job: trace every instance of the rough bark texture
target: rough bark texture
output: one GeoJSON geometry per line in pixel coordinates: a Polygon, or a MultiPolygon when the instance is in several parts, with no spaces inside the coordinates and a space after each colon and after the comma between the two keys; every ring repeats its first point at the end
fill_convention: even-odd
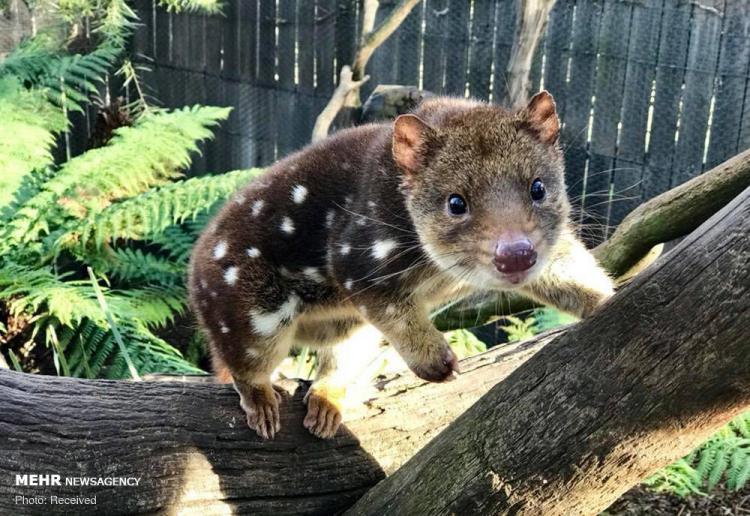
{"type": "MultiPolygon", "coordinates": [[[[304,390],[295,381],[283,384],[292,395],[282,403],[282,430],[274,442],[262,442],[246,426],[236,393],[230,386],[201,383],[177,383],[92,381],[21,374],[0,370],[0,515],[32,512],[39,507],[15,505],[15,497],[42,494],[65,496],[97,496],[97,505],[76,507],[77,514],[145,512],[160,511],[212,514],[228,511],[256,514],[330,514],[346,509],[385,475],[393,472],[487,391],[564,330],[558,330],[526,343],[496,349],[461,362],[464,373],[455,381],[443,384],[425,383],[409,373],[383,380],[362,395],[368,401],[346,410],[345,429],[333,440],[321,441],[302,428],[304,390]],[[85,488],[66,486],[47,488],[15,486],[15,474],[52,473],[67,477],[140,476],[139,487],[85,488]]],[[[44,506],[44,512],[70,512],[70,506],[44,506]]]]}
{"type": "Polygon", "coordinates": [[[620,224],[612,237],[598,246],[594,251],[601,264],[611,273],[616,276],[624,274],[654,246],[685,235],[692,231],[750,185],[750,150],[746,150],[709,171],[666,192],[643,203],[629,214],[620,224]]]}
{"type": "Polygon", "coordinates": [[[433,95],[425,90],[421,90],[415,86],[389,85],[380,85],[376,87],[362,107],[362,111],[359,123],[366,123],[377,122],[385,120],[393,120],[398,116],[409,112],[415,108],[423,99],[433,95]]]}
{"type": "Polygon", "coordinates": [[[359,500],[349,514],[540,514],[551,515],[596,514],[649,473],[689,452],[719,427],[750,404],[750,187],[617,295],[600,311],[548,345],[470,408],[407,463],[359,500]]]}
{"type": "MultiPolygon", "coordinates": [[[[611,237],[593,250],[600,264],[616,279],[629,274],[654,246],[683,237],[695,229],[750,185],[750,149],[697,177],[647,201],[631,212],[621,223],[611,237]]],[[[443,312],[435,318],[436,327],[444,331],[468,326],[477,326],[501,316],[516,313],[537,306],[531,301],[520,296],[509,294],[492,295],[482,300],[466,300],[443,312]]]]}

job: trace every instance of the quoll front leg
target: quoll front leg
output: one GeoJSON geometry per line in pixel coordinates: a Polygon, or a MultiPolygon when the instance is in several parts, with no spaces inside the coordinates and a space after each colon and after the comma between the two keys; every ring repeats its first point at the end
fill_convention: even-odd
{"type": "Polygon", "coordinates": [[[262,338],[255,336],[244,342],[243,351],[240,359],[227,361],[235,389],[240,396],[240,405],[246,415],[248,426],[264,439],[273,439],[280,430],[280,403],[282,399],[280,392],[271,382],[271,375],[289,352],[293,332],[292,328],[286,328],[273,335],[262,338]]]}
{"type": "Polygon", "coordinates": [[[426,308],[420,306],[411,299],[404,300],[376,301],[359,306],[362,315],[376,327],[394,347],[412,371],[421,378],[428,381],[439,382],[454,379],[454,372],[459,372],[457,357],[441,334],[429,320],[426,308]]]}
{"type": "Polygon", "coordinates": [[[614,285],[612,280],[598,263],[595,258],[570,231],[566,231],[560,238],[550,259],[540,276],[528,286],[524,288],[523,292],[542,303],[549,304],[563,311],[582,318],[587,317],[614,294],[614,285]]]}

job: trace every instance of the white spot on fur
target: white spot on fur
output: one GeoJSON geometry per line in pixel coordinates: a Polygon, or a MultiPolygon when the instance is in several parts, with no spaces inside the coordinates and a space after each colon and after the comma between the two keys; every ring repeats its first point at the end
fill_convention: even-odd
{"type": "Polygon", "coordinates": [[[361,226],[365,226],[366,224],[366,218],[361,216],[357,219],[356,223],[361,226]]]}
{"type": "Polygon", "coordinates": [[[340,253],[343,257],[344,256],[349,254],[351,250],[351,246],[347,243],[343,244],[342,244],[340,248],[340,253]]]}
{"type": "Polygon", "coordinates": [[[351,279],[347,279],[344,284],[344,287],[348,290],[352,290],[353,284],[353,280],[351,279]]]}
{"type": "Polygon", "coordinates": [[[358,309],[362,315],[366,317],[368,312],[366,307],[365,305],[362,305],[358,306],[358,309]]]}
{"type": "Polygon", "coordinates": [[[257,217],[260,213],[264,205],[264,201],[261,199],[255,201],[252,205],[251,213],[253,217],[257,217]]]}
{"type": "Polygon", "coordinates": [[[396,246],[396,241],[388,239],[390,240],[376,240],[373,245],[371,252],[372,256],[377,259],[384,259],[396,246]]]}
{"type": "Polygon", "coordinates": [[[220,321],[219,324],[221,333],[226,334],[230,332],[230,330],[228,326],[222,321],[220,321]]]}
{"type": "Polygon", "coordinates": [[[346,196],[344,200],[345,200],[345,206],[349,206],[352,202],[352,200],[351,196],[346,196]]]}
{"type": "Polygon", "coordinates": [[[376,207],[376,203],[373,201],[368,201],[368,203],[367,203],[370,208],[374,208],[376,207]]]}
{"type": "Polygon", "coordinates": [[[284,232],[288,234],[290,234],[294,233],[295,229],[294,223],[293,222],[290,218],[285,216],[284,218],[283,216],[282,222],[280,226],[280,229],[284,232]]]}
{"type": "Polygon", "coordinates": [[[388,315],[394,315],[396,311],[396,309],[394,305],[393,304],[389,304],[386,306],[385,313],[388,315]]]}
{"type": "Polygon", "coordinates": [[[255,332],[264,336],[273,336],[283,324],[288,322],[296,315],[300,299],[297,295],[293,294],[275,311],[271,312],[264,312],[257,310],[252,310],[250,313],[251,323],[255,332]]]}
{"type": "Polygon", "coordinates": [[[206,289],[208,285],[206,280],[201,278],[200,283],[201,288],[206,289]]]}
{"type": "Polygon", "coordinates": [[[343,161],[340,166],[341,166],[342,170],[347,171],[351,170],[352,167],[350,163],[346,161],[343,161]]]}
{"type": "Polygon", "coordinates": [[[304,276],[318,283],[322,283],[326,281],[324,277],[315,267],[308,267],[302,270],[304,276]]]}
{"type": "Polygon", "coordinates": [[[308,194],[308,190],[305,186],[301,185],[295,185],[292,189],[291,197],[294,203],[300,204],[304,201],[308,194]]]}
{"type": "Polygon", "coordinates": [[[247,348],[246,351],[246,355],[251,358],[254,358],[258,357],[260,353],[256,350],[252,348],[247,348]]]}
{"type": "Polygon", "coordinates": [[[224,279],[227,284],[231,286],[235,285],[237,281],[239,273],[238,267],[233,266],[226,269],[224,273],[224,279]]]}
{"type": "Polygon", "coordinates": [[[261,253],[259,249],[255,247],[251,247],[246,250],[247,257],[254,258],[260,257],[261,253]]]}
{"type": "Polygon", "coordinates": [[[222,259],[226,254],[228,249],[228,245],[226,241],[222,240],[214,247],[213,252],[213,258],[216,260],[222,259]]]}
{"type": "Polygon", "coordinates": [[[239,205],[243,204],[246,200],[246,197],[242,194],[240,194],[235,197],[234,202],[239,205]]]}
{"type": "Polygon", "coordinates": [[[213,298],[217,298],[218,294],[216,293],[218,292],[212,291],[211,290],[210,295],[213,298]]]}
{"type": "Polygon", "coordinates": [[[335,218],[335,214],[334,210],[330,210],[327,212],[326,219],[326,225],[328,228],[332,227],[335,218]]]}

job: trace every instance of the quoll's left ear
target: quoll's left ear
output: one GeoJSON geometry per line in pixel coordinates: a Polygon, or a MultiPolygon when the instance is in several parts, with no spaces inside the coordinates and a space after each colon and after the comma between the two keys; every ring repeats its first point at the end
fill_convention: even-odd
{"type": "Polygon", "coordinates": [[[434,130],[425,122],[415,115],[407,114],[398,117],[394,123],[392,150],[394,160],[401,169],[408,174],[417,174],[426,163],[434,137],[434,130]]]}
{"type": "Polygon", "coordinates": [[[548,144],[554,144],[557,140],[559,136],[560,124],[556,111],[555,101],[550,93],[546,91],[542,91],[534,96],[522,113],[525,124],[536,134],[541,142],[548,144]]]}

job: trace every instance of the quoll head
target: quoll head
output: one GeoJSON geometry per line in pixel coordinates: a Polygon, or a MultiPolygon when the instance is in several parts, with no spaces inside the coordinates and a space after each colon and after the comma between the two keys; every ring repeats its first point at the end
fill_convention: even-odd
{"type": "Polygon", "coordinates": [[[532,98],[525,108],[513,114],[489,104],[456,101],[453,107],[447,102],[443,108],[428,101],[415,113],[398,117],[394,124],[393,157],[403,175],[402,182],[410,214],[423,245],[433,261],[456,276],[482,288],[512,289],[522,286],[540,272],[569,217],[569,205],[564,178],[563,156],[558,144],[560,126],[552,96],[545,91],[532,98]]]}

